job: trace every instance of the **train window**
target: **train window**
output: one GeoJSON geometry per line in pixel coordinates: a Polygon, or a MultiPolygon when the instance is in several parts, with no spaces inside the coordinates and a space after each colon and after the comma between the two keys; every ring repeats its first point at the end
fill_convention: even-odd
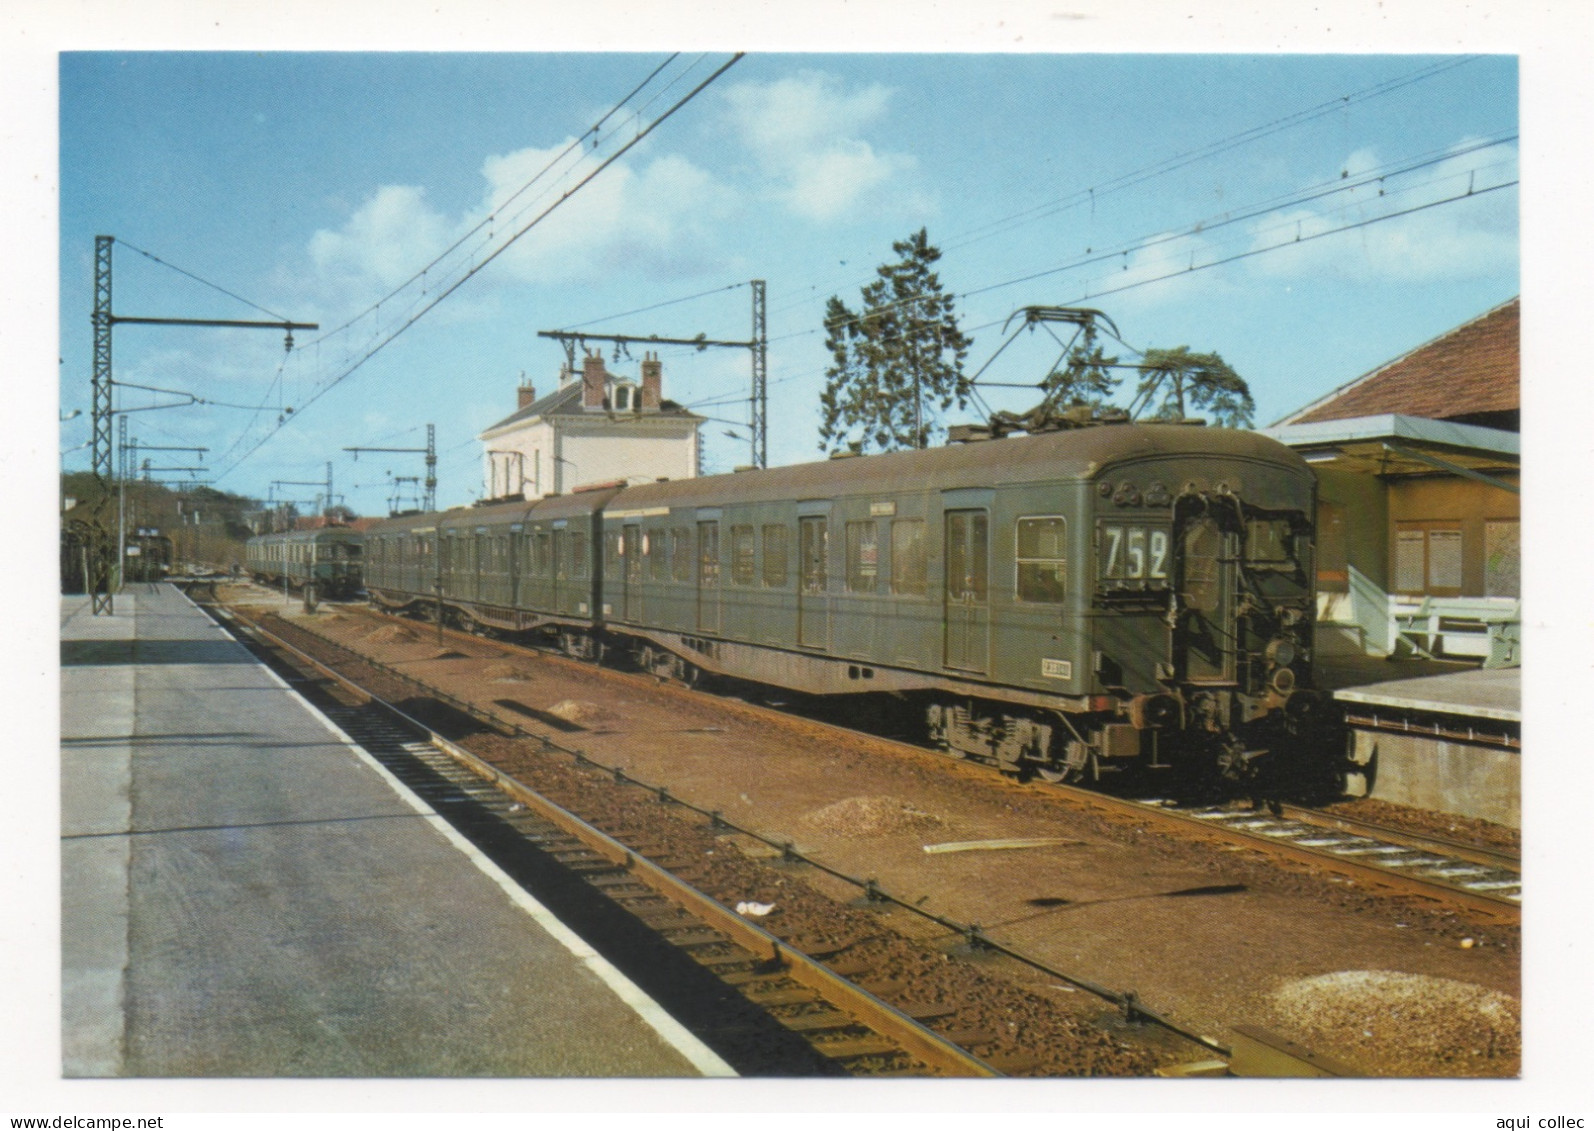
{"type": "Polygon", "coordinates": [[[1183,599],[1188,608],[1201,613],[1210,613],[1219,610],[1222,595],[1222,575],[1220,569],[1220,559],[1224,538],[1219,526],[1210,519],[1202,519],[1193,523],[1185,530],[1183,540],[1183,599]]]}
{"type": "Polygon", "coordinates": [[[1247,521],[1245,543],[1245,559],[1248,565],[1288,565],[1293,563],[1294,559],[1290,549],[1291,529],[1288,521],[1279,519],[1257,520],[1247,521]]]}
{"type": "Polygon", "coordinates": [[[805,516],[800,519],[800,547],[802,592],[809,594],[823,594],[828,590],[828,520],[821,516],[805,516]]]}
{"type": "Polygon", "coordinates": [[[988,598],[988,562],[989,558],[988,515],[984,510],[952,511],[947,513],[946,582],[948,597],[982,604],[988,598]]]}
{"type": "Polygon", "coordinates": [[[731,559],[733,584],[749,586],[756,584],[756,555],[754,526],[748,525],[732,525],[731,530],[731,559]]]}
{"type": "Polygon", "coordinates": [[[699,552],[699,569],[698,580],[700,589],[718,587],[720,570],[719,549],[719,522],[698,522],[699,552]]]}
{"type": "Polygon", "coordinates": [[[547,579],[551,574],[551,533],[546,530],[538,530],[533,533],[531,541],[531,570],[534,576],[547,579]]]}
{"type": "Polygon", "coordinates": [[[1025,602],[1056,604],[1063,601],[1065,594],[1066,568],[1066,520],[1060,516],[1039,516],[1018,518],[1016,528],[1017,600],[1025,602]]]}
{"type": "Polygon", "coordinates": [[[676,527],[673,531],[672,576],[676,582],[692,582],[694,575],[694,563],[692,531],[687,527],[676,527]]]}
{"type": "Polygon", "coordinates": [[[583,579],[590,576],[589,545],[589,538],[585,531],[573,530],[568,532],[567,542],[570,552],[570,577],[583,579]]]}
{"type": "Polygon", "coordinates": [[[605,533],[605,574],[610,577],[619,578],[624,550],[620,532],[611,530],[605,533]]]}
{"type": "Polygon", "coordinates": [[[877,589],[878,569],[878,523],[872,521],[850,522],[845,525],[846,587],[849,592],[873,592],[877,589]]]}
{"type": "Polygon", "coordinates": [[[651,579],[655,581],[668,581],[669,575],[670,561],[668,539],[668,532],[662,529],[648,531],[644,538],[644,551],[648,559],[651,579]]]}
{"type": "Polygon", "coordinates": [[[921,519],[896,519],[891,524],[891,593],[922,596],[927,593],[927,549],[925,535],[925,522],[921,519]]]}
{"type": "Polygon", "coordinates": [[[788,583],[789,532],[785,525],[769,524],[762,527],[763,555],[762,580],[765,588],[784,588],[788,583]]]}

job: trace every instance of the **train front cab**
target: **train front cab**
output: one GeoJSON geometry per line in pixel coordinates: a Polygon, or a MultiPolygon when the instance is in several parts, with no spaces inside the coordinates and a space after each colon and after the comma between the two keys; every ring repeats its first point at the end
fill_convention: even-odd
{"type": "MultiPolygon", "coordinates": [[[[1086,760],[1125,757],[1188,771],[1193,778],[1240,782],[1276,774],[1281,764],[1298,753],[1322,706],[1310,687],[1313,610],[1313,530],[1315,483],[1308,468],[1289,455],[1268,459],[1214,454],[1197,459],[1169,457],[1124,464],[1105,471],[1093,484],[1091,623],[1091,706],[1110,698],[1112,718],[1100,721],[1100,738],[1086,760]]],[[[1082,752],[1074,748],[1065,761],[1078,764],[1082,752]]]]}

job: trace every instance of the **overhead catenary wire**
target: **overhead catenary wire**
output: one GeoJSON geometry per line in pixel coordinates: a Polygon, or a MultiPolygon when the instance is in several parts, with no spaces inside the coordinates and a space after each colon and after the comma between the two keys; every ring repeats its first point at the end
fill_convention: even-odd
{"type": "MultiPolygon", "coordinates": [[[[482,270],[588,183],[655,130],[744,57],[744,53],[736,53],[628,141],[501,244],[482,261],[445,289],[440,292],[361,357],[309,397],[292,419],[298,419],[306,409],[352,374],[428,312],[450,296],[463,284],[482,270]]],[[[286,420],[266,435],[251,448],[216,476],[218,481],[231,472],[285,426],[286,420]]]]}

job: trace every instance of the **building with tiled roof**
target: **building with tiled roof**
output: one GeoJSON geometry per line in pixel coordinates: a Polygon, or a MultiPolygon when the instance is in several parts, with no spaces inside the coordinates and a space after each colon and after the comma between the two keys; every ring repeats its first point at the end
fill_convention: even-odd
{"type": "Polygon", "coordinates": [[[1342,386],[1277,423],[1281,426],[1396,414],[1405,416],[1478,425],[1511,431],[1519,431],[1519,404],[1520,298],[1515,298],[1342,386]]]}
{"type": "Polygon", "coordinates": [[[641,361],[639,382],[608,372],[601,353],[591,352],[584,357],[579,375],[562,365],[557,389],[539,398],[531,384],[520,385],[517,410],[481,432],[487,498],[522,495],[528,500],[567,492],[584,485],[614,481],[633,483],[696,477],[699,463],[699,429],[704,419],[662,396],[662,363],[651,353],[641,361]]]}
{"type": "Polygon", "coordinates": [[[1319,476],[1318,559],[1319,621],[1327,629],[1348,632],[1367,650],[1382,655],[1402,651],[1480,657],[1493,666],[1519,662],[1520,574],[1519,299],[1514,298],[1307,404],[1265,432],[1301,452],[1319,476]]]}

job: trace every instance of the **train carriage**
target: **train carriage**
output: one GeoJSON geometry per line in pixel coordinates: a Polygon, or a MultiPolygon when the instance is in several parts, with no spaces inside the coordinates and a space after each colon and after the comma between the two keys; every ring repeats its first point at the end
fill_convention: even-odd
{"type": "Polygon", "coordinates": [[[297,591],[312,583],[318,596],[333,599],[346,599],[358,594],[363,590],[364,536],[349,527],[324,527],[315,529],[257,535],[248,541],[245,554],[246,568],[255,579],[265,584],[286,584],[297,591]]]}
{"type": "Polygon", "coordinates": [[[441,596],[447,616],[491,628],[550,631],[578,655],[618,646],[651,671],[687,678],[706,671],[816,695],[886,692],[918,700],[931,735],[952,753],[1054,778],[1091,777],[1127,765],[1179,766],[1208,777],[1248,778],[1268,752],[1294,747],[1319,710],[1310,686],[1315,478],[1298,455],[1262,435],[1176,424],[1103,423],[1059,432],[555,497],[395,521],[373,530],[375,540],[431,539],[436,572],[372,586],[390,606],[441,596]]]}

